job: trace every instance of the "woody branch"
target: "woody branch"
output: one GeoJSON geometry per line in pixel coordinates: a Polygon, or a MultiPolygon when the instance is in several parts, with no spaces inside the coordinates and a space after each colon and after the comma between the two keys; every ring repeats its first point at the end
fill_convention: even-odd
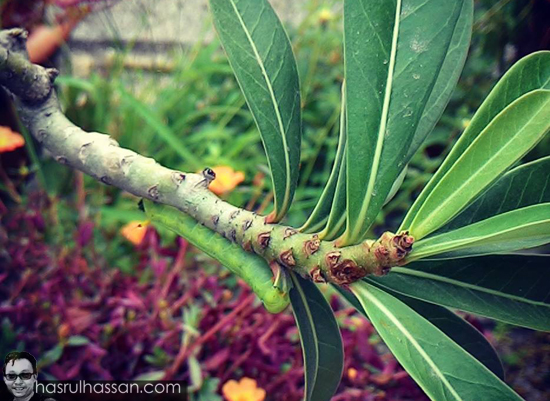
{"type": "Polygon", "coordinates": [[[208,167],[200,174],[186,173],[169,169],[160,165],[154,160],[120,147],[116,141],[108,135],[95,132],[86,132],[69,121],[61,111],[53,85],[58,71],[29,63],[25,45],[27,33],[20,29],[0,31],[0,84],[12,94],[22,121],[39,143],[49,150],[58,162],[79,170],[108,185],[113,185],[137,196],[175,207],[226,238],[241,245],[246,250],[264,257],[273,269],[291,269],[318,282],[328,281],[337,284],[348,284],[368,274],[385,275],[392,266],[398,265],[411,250],[413,239],[405,233],[398,234],[386,233],[377,240],[368,240],[356,245],[338,248],[334,242],[319,240],[316,235],[300,233],[293,228],[277,224],[268,224],[263,216],[238,208],[223,201],[208,190],[208,186],[215,176],[208,167]]]}

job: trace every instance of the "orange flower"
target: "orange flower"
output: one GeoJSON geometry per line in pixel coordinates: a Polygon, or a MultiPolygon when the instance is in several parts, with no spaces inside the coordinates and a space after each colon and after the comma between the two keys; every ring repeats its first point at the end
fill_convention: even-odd
{"type": "Polygon", "coordinates": [[[149,221],[133,221],[123,226],[120,231],[123,237],[124,237],[129,241],[135,245],[140,245],[145,235],[147,226],[149,225],[149,221]]]}
{"type": "Polygon", "coordinates": [[[60,325],[60,326],[58,329],[58,336],[60,340],[62,340],[68,337],[70,333],[70,328],[68,324],[64,323],[60,325]]]}
{"type": "Polygon", "coordinates": [[[241,171],[236,171],[232,168],[228,166],[217,166],[212,168],[216,175],[216,178],[212,182],[208,188],[217,195],[221,195],[232,190],[239,184],[244,181],[245,177],[244,173],[241,171]]]}
{"type": "Polygon", "coordinates": [[[354,368],[349,368],[347,371],[348,378],[353,381],[354,380],[355,380],[358,374],[358,371],[354,368]]]}
{"type": "Polygon", "coordinates": [[[0,126],[0,153],[12,151],[20,147],[24,146],[25,142],[23,136],[13,131],[8,127],[0,126]]]}
{"type": "Polygon", "coordinates": [[[230,380],[225,383],[222,388],[222,392],[227,401],[262,401],[265,399],[266,393],[264,389],[258,388],[255,380],[245,377],[238,382],[234,380],[230,380]]]}

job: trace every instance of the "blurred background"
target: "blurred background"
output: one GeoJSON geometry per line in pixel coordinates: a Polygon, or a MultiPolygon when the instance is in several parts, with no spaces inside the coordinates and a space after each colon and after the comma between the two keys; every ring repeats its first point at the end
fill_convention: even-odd
{"type": "MultiPolygon", "coordinates": [[[[47,379],[181,379],[188,382],[192,401],[236,400],[238,390],[221,392],[225,382],[250,378],[266,392],[265,400],[302,400],[303,370],[298,333],[290,310],[275,316],[265,311],[243,283],[176,235],[152,228],[137,207],[138,198],[99,183],[52,160],[44,149],[39,148],[19,122],[7,95],[0,91],[0,356],[12,350],[27,350],[39,358],[40,377],[47,379]]],[[[233,204],[264,214],[273,208],[267,164],[258,133],[213,29],[205,0],[0,0],[1,28],[24,27],[30,31],[28,49],[32,61],[62,70],[56,84],[63,108],[69,118],[86,130],[109,133],[121,144],[174,169],[193,172],[211,166],[219,176],[212,190],[233,204]]],[[[371,235],[396,228],[408,207],[431,176],[498,78],[521,56],[550,47],[550,0],[476,0],[474,29],[469,57],[460,81],[441,120],[412,161],[402,188],[379,216],[371,235]]],[[[294,205],[284,223],[297,226],[303,223],[316,203],[330,172],[338,138],[340,87],[343,77],[342,32],[342,2],[338,0],[271,0],[291,36],[301,78],[304,127],[300,178],[294,205]]],[[[346,358],[343,379],[335,400],[427,400],[385,347],[370,324],[329,290],[322,288],[336,311],[344,341],[346,358]]],[[[502,357],[509,384],[527,400],[550,400],[550,335],[517,328],[478,317],[461,314],[487,337],[502,357]]],[[[525,157],[529,160],[550,154],[550,136],[525,157]]]]}

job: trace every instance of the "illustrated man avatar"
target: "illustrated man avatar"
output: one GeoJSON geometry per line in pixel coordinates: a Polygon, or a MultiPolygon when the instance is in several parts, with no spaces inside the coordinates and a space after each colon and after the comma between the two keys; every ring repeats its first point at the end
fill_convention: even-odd
{"type": "Polygon", "coordinates": [[[13,401],[55,401],[54,399],[41,396],[35,393],[35,383],[37,379],[37,367],[36,360],[29,352],[11,352],[6,356],[3,370],[4,382],[8,390],[13,396],[13,401]]]}

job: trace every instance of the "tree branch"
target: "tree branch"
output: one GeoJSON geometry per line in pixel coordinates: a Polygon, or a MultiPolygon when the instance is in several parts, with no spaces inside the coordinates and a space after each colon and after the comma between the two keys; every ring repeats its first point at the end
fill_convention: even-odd
{"type": "Polygon", "coordinates": [[[284,268],[291,269],[318,282],[329,281],[338,284],[348,284],[368,274],[385,275],[392,266],[398,265],[411,250],[413,239],[406,232],[398,234],[386,233],[376,241],[367,240],[358,245],[337,248],[334,242],[321,241],[314,235],[301,233],[290,227],[274,224],[267,224],[265,218],[222,201],[208,190],[208,185],[215,177],[213,171],[207,168],[200,175],[171,170],[160,165],[154,159],[144,157],[130,150],[122,148],[108,135],[95,132],[86,132],[73,124],[61,112],[53,86],[57,71],[29,63],[25,48],[26,31],[18,29],[0,31],[0,84],[12,93],[22,120],[34,137],[51,152],[57,161],[81,171],[108,185],[113,185],[137,196],[175,207],[231,241],[238,243],[246,250],[264,257],[273,269],[284,268]]]}

